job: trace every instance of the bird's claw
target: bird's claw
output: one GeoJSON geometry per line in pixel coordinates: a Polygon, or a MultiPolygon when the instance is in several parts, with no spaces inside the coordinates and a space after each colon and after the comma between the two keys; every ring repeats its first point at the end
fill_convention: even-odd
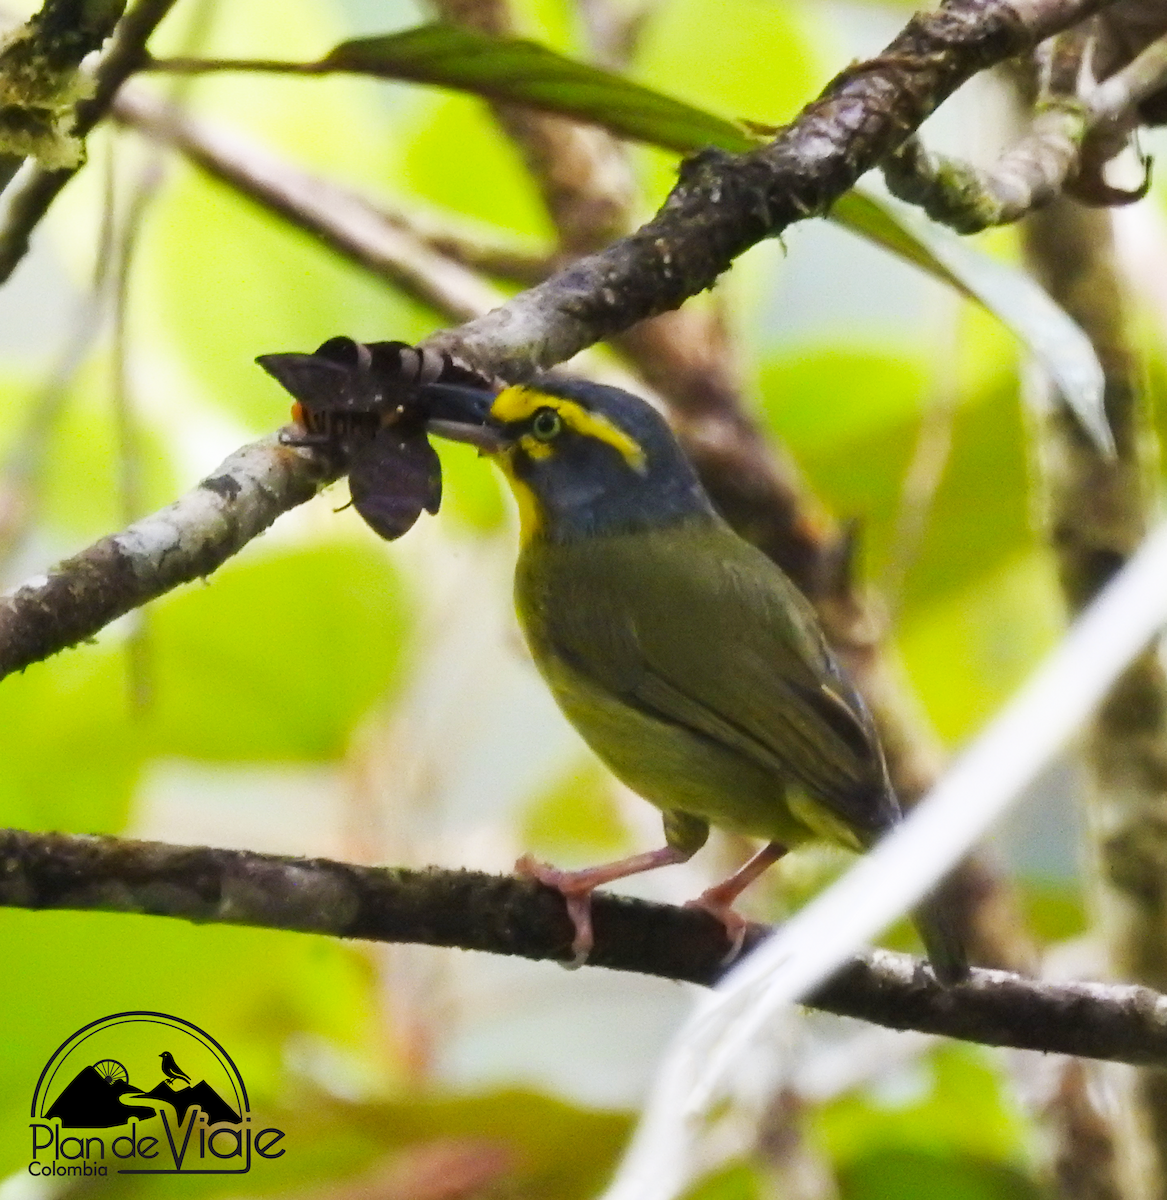
{"type": "Polygon", "coordinates": [[[581,878],[585,873],[562,870],[538,861],[529,853],[518,858],[514,872],[521,877],[531,879],[559,892],[565,902],[567,913],[573,924],[574,935],[571,947],[573,954],[572,960],[561,964],[565,969],[576,970],[585,964],[594,946],[594,935],[591,913],[591,897],[595,885],[581,878]]]}
{"type": "Polygon", "coordinates": [[[717,888],[712,888],[696,898],[685,903],[684,908],[705,911],[721,924],[730,943],[730,949],[720,961],[720,966],[727,966],[738,958],[742,950],[750,922],[714,894],[717,888]]]}

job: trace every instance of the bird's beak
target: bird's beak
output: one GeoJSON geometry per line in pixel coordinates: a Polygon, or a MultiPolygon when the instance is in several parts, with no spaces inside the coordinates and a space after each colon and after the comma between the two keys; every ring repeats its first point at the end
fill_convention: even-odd
{"type": "Polygon", "coordinates": [[[426,431],[441,437],[474,445],[483,453],[490,454],[496,453],[510,444],[510,440],[489,414],[496,395],[488,390],[445,384],[429,384],[420,389],[420,397],[427,410],[426,431]]]}

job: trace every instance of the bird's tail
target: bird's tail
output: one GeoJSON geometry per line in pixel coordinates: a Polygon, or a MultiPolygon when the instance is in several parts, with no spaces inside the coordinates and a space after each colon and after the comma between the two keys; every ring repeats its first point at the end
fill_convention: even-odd
{"type": "Polygon", "coordinates": [[[956,923],[942,886],[925,898],[912,914],[913,921],[922,940],[934,973],[941,984],[948,986],[961,982],[970,974],[968,960],[956,923]]]}

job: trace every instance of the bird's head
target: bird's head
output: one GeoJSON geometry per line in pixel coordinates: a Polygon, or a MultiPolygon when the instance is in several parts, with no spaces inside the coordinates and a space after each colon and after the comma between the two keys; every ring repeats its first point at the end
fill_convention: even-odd
{"type": "Polygon", "coordinates": [[[587,381],[558,378],[509,387],[498,393],[435,384],[422,391],[430,410],[429,430],[439,435],[471,443],[496,460],[510,482],[519,505],[524,540],[537,536],[560,540],[661,526],[714,511],[693,469],[664,419],[644,400],[625,391],[587,381]]]}

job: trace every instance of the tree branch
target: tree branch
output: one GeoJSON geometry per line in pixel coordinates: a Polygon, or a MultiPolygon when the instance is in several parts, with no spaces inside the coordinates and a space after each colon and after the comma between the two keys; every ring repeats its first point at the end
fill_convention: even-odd
{"type": "MultiPolygon", "coordinates": [[[[430,339],[429,344],[491,374],[512,380],[566,359],[601,338],[678,304],[713,283],[737,253],[795,220],[824,211],[870,166],[894,147],[943,99],[971,74],[1022,50],[1103,6],[1105,0],[950,0],[940,10],[914,18],[881,56],[846,70],[770,144],[741,157],[710,150],[688,161],[679,183],[657,216],[635,233],[582,260],[484,316],[430,339]]],[[[257,520],[207,520],[203,487],[153,518],[100,542],[0,601],[0,677],[92,634],[131,607],[212,570],[285,509],[310,497],[335,468],[270,447],[257,520]],[[135,529],[162,520],[164,557],[134,535],[135,529]]],[[[135,39],[125,31],[129,22],[142,37],[165,11],[168,0],[140,0],[121,22],[108,58],[130,71],[135,39]]],[[[225,468],[215,478],[230,481],[229,508],[257,488],[243,450],[238,480],[225,468]]],[[[14,230],[22,227],[12,213],[0,237],[0,279],[13,264],[14,230]]],[[[112,73],[93,102],[108,95],[112,73]]]]}
{"type": "Polygon", "coordinates": [[[681,179],[655,217],[631,235],[575,263],[546,282],[518,296],[491,314],[429,340],[436,349],[456,351],[474,366],[510,379],[521,379],[558,362],[644,318],[669,310],[713,284],[739,254],[764,238],[777,236],[792,222],[823,213],[867,171],[898,146],[938,104],[975,73],[1033,47],[1039,41],[1104,6],[1099,0],[1030,0],[1015,4],[1002,0],[950,0],[935,12],[916,15],[880,56],[845,70],[769,144],[749,154],[735,155],[710,149],[690,158],[682,167],[681,179]]]}
{"type": "Polygon", "coordinates": [[[125,0],[46,0],[41,9],[19,28],[6,30],[0,38],[0,191],[5,187],[27,155],[49,166],[75,165],[83,152],[80,142],[71,135],[75,106],[86,85],[78,73],[84,57],[101,46],[122,15],[125,0]]]}
{"type": "MultiPolygon", "coordinates": [[[[570,961],[573,928],[561,895],[530,880],[479,872],[368,867],[334,861],[99,837],[0,830],[0,905],[19,908],[133,913],[379,941],[420,943],[543,960],[570,961]]],[[[1001,971],[975,969],[969,982],[945,990],[918,959],[880,949],[854,959],[807,1002],[813,1007],[897,1029],[910,1029],[990,1044],[1157,1066],[1167,1065],[1167,997],[1144,987],[1095,983],[1045,984],[1001,971]]],[[[595,898],[596,945],[588,965],[710,985],[721,974],[727,943],[721,924],[702,911],[598,893],[595,898]]],[[[753,926],[746,945],[755,944],[768,930],[753,926]]]]}
{"type": "Polygon", "coordinates": [[[89,637],[115,619],[178,586],[211,573],[275,520],[280,513],[304,502],[340,473],[324,456],[283,445],[272,436],[236,451],[212,474],[171,505],[96,543],[22,586],[0,596],[0,678],[89,637]]]}

